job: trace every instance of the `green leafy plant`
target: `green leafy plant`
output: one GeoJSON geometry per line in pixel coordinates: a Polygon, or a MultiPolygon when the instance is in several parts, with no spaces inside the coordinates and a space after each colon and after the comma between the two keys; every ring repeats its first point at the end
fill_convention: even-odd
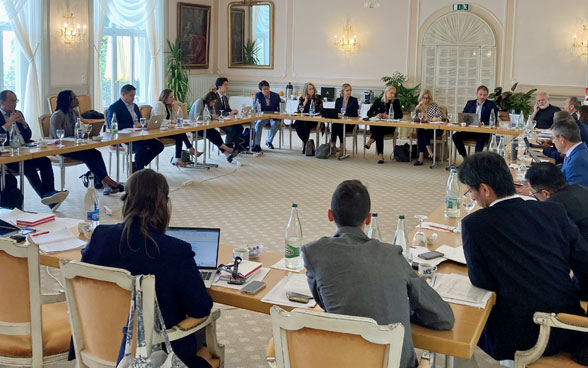
{"type": "Polygon", "coordinates": [[[494,100],[498,107],[502,111],[506,111],[517,114],[522,110],[525,116],[527,116],[531,113],[532,109],[531,99],[532,95],[538,89],[533,89],[525,93],[515,91],[517,87],[518,83],[514,83],[509,91],[503,91],[503,87],[496,87],[493,93],[488,96],[488,98],[494,100]]]}
{"type": "Polygon", "coordinates": [[[167,87],[175,92],[174,93],[175,99],[186,104],[189,91],[189,87],[188,76],[186,72],[183,68],[181,44],[178,38],[175,43],[171,43],[168,39],[167,43],[169,50],[167,53],[169,55],[168,58],[167,72],[168,78],[167,87]]]}
{"type": "MultiPolygon", "coordinates": [[[[404,85],[409,79],[403,74],[399,72],[395,72],[390,76],[385,76],[380,79],[385,83],[387,87],[392,86],[396,88],[396,99],[398,99],[402,109],[410,111],[418,104],[418,97],[420,89],[420,84],[417,85],[411,88],[409,88],[404,85]]],[[[378,97],[381,98],[383,93],[378,97]]]]}
{"type": "Polygon", "coordinates": [[[258,65],[259,61],[257,57],[257,53],[259,52],[259,48],[256,43],[256,40],[248,40],[243,47],[244,51],[245,64],[254,65],[258,65]]]}

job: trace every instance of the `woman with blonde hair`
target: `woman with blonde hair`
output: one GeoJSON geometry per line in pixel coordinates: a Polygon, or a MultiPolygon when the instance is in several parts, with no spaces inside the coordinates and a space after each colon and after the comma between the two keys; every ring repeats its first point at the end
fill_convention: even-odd
{"type": "MultiPolygon", "coordinates": [[[[423,115],[422,122],[441,121],[442,117],[442,113],[440,108],[433,100],[431,92],[429,89],[422,89],[418,98],[419,102],[414,111],[421,111],[423,115]]],[[[423,165],[425,147],[430,157],[433,157],[433,153],[430,141],[433,137],[435,129],[417,129],[417,143],[418,157],[413,166],[419,166],[423,165]]]]}
{"type": "MultiPolygon", "coordinates": [[[[335,105],[335,109],[338,113],[339,118],[348,117],[358,117],[359,103],[357,98],[351,96],[352,88],[350,84],[344,83],[341,88],[341,97],[337,98],[335,105]]],[[[346,133],[343,132],[343,124],[337,123],[332,123],[332,130],[331,138],[332,144],[332,152],[336,152],[336,142],[338,136],[342,147],[346,134],[353,131],[355,125],[349,124],[346,125],[346,133]]]]}
{"type": "MultiPolygon", "coordinates": [[[[299,99],[298,111],[302,109],[302,113],[309,113],[311,102],[314,102],[315,114],[319,114],[322,109],[322,98],[317,92],[316,88],[313,83],[308,82],[304,84],[302,96],[299,99]]],[[[301,153],[305,154],[306,144],[309,139],[310,131],[317,126],[317,122],[307,121],[295,121],[294,124],[297,133],[302,142],[303,149],[301,153]]]]}
{"type": "MultiPolygon", "coordinates": [[[[399,101],[395,99],[396,93],[396,88],[392,86],[388,86],[385,90],[381,99],[376,99],[366,115],[370,118],[375,117],[379,119],[401,119],[403,115],[399,101]],[[391,106],[394,116],[389,117],[390,108],[391,106]]],[[[395,127],[377,126],[370,126],[371,136],[365,147],[366,149],[370,149],[372,144],[375,142],[378,156],[378,164],[384,164],[384,135],[395,133],[395,127]]]]}

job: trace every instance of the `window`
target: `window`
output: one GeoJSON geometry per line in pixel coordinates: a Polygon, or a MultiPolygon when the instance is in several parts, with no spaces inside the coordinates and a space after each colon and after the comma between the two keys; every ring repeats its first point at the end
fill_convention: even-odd
{"type": "Polygon", "coordinates": [[[20,53],[17,39],[6,16],[6,12],[2,2],[0,2],[0,90],[4,90],[8,89],[13,91],[18,95],[20,83],[19,67],[20,63],[20,53]]]}
{"type": "Polygon", "coordinates": [[[100,54],[100,59],[101,91],[103,106],[107,107],[119,98],[121,87],[126,84],[131,84],[137,88],[135,103],[140,104],[149,104],[152,102],[146,100],[146,81],[148,77],[150,57],[144,29],[132,29],[119,27],[108,19],[108,16],[105,21],[105,25],[100,54]]]}

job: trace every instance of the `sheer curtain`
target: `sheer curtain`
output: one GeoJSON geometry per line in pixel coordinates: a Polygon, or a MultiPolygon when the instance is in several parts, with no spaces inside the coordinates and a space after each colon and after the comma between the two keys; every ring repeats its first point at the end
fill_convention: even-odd
{"type": "Polygon", "coordinates": [[[2,0],[10,23],[20,47],[22,53],[26,58],[29,63],[26,80],[24,95],[17,97],[23,100],[23,113],[32,131],[34,138],[40,135],[38,124],[35,123],[41,114],[40,88],[37,67],[37,56],[40,45],[41,5],[40,0],[2,0]]]}
{"type": "Polygon", "coordinates": [[[115,24],[120,27],[129,28],[145,28],[150,54],[150,65],[149,80],[146,87],[147,95],[147,101],[154,101],[160,92],[161,86],[161,76],[158,59],[161,48],[163,42],[160,30],[162,24],[161,20],[163,13],[162,2],[154,0],[94,0],[94,13],[95,17],[94,30],[94,106],[100,106],[102,103],[100,83],[99,59],[106,15],[115,24]]]}

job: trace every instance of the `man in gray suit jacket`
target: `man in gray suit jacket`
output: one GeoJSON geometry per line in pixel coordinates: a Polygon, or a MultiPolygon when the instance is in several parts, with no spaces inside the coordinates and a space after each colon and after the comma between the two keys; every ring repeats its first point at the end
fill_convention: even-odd
{"type": "Polygon", "coordinates": [[[368,238],[363,231],[363,226],[370,223],[370,198],[367,189],[357,180],[343,181],[336,189],[332,197],[331,208],[328,212],[328,218],[338,226],[334,237],[325,237],[303,246],[302,251],[308,283],[316,301],[326,312],[372,318],[382,325],[400,322],[404,325],[405,331],[400,367],[416,367],[417,361],[411,336],[411,321],[433,329],[448,330],[453,327],[454,317],[451,308],[427,283],[424,279],[419,278],[404,258],[400,246],[383,243],[377,240],[368,238]]]}

